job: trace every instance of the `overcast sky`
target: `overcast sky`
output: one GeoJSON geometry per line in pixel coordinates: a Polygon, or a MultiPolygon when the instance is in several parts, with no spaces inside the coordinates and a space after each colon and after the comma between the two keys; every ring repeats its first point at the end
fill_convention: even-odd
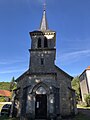
{"type": "MultiPolygon", "coordinates": [[[[59,67],[72,76],[75,76],[80,74],[84,69],[90,65],[90,0],[46,0],[46,7],[47,17],[49,28],[50,29],[54,30],[57,34],[56,45],[57,50],[56,59],[56,63],[59,67]]],[[[39,27],[42,15],[43,9],[43,1],[45,0],[0,0],[0,81],[10,81],[14,75],[15,78],[19,77],[23,72],[24,72],[28,69],[29,63],[29,59],[30,55],[28,51],[31,45],[31,40],[29,34],[30,31],[37,30],[39,27]]]]}

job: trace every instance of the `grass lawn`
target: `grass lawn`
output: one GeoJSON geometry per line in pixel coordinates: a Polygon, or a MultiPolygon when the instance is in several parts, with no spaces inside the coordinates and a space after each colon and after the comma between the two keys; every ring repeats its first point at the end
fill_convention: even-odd
{"type": "Polygon", "coordinates": [[[78,104],[77,107],[78,108],[89,109],[90,109],[90,107],[86,107],[78,104]]]}

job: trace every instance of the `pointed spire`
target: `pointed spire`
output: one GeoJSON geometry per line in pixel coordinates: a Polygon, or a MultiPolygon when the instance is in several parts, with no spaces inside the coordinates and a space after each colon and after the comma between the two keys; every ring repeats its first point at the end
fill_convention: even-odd
{"type": "Polygon", "coordinates": [[[48,25],[46,15],[46,3],[44,1],[44,6],[43,4],[44,8],[43,13],[40,25],[40,29],[41,31],[45,31],[48,30],[48,25]]]}

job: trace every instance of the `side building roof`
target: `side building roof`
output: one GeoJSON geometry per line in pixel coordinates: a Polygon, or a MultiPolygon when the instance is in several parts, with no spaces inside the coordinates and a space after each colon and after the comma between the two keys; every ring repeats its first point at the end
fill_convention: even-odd
{"type": "Polygon", "coordinates": [[[84,73],[88,70],[90,70],[90,66],[89,66],[79,75],[79,79],[81,77],[83,73],[84,73]]]}
{"type": "Polygon", "coordinates": [[[9,97],[11,96],[11,92],[7,90],[0,90],[0,96],[9,97]]]}

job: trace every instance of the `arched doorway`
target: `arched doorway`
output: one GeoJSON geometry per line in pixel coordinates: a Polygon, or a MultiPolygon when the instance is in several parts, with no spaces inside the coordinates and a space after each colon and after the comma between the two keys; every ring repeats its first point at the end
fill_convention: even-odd
{"type": "Polygon", "coordinates": [[[38,119],[46,119],[47,117],[47,98],[46,89],[45,91],[44,87],[40,87],[36,90],[35,103],[35,118],[38,119]]]}

